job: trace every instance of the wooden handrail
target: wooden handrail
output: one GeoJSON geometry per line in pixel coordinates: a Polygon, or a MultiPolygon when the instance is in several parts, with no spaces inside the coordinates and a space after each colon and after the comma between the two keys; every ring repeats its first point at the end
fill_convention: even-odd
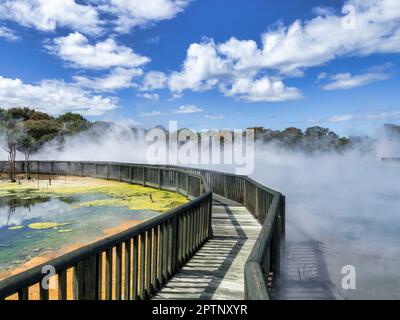
{"type": "MultiPolygon", "coordinates": [[[[179,192],[194,200],[188,203],[123,232],[79,249],[0,282],[0,300],[18,292],[19,300],[28,298],[28,287],[39,282],[43,278],[42,269],[43,265],[53,265],[57,273],[59,285],[59,298],[66,298],[66,272],[68,268],[74,268],[74,299],[111,299],[113,295],[117,299],[121,299],[123,290],[125,299],[142,299],[149,298],[170,279],[212,235],[211,218],[212,193],[216,193],[246,206],[262,226],[261,231],[244,266],[245,288],[244,299],[270,299],[269,290],[271,282],[279,280],[284,251],[285,229],[285,197],[280,193],[264,186],[249,177],[196,168],[161,165],[157,165],[86,161],[79,162],[69,161],[31,161],[31,169],[32,173],[75,174],[117,180],[179,192]],[[125,254],[125,278],[130,281],[122,290],[122,253],[125,254]],[[102,291],[103,281],[102,261],[105,257],[106,263],[105,296],[102,291]],[[116,259],[115,286],[112,279],[114,254],[116,259]]],[[[24,172],[24,162],[17,162],[17,171],[24,172]]],[[[48,292],[40,290],[40,299],[48,299],[48,292]]],[[[4,168],[6,162],[0,160],[0,172],[4,168]]]]}
{"type": "MultiPolygon", "coordinates": [[[[0,300],[17,293],[20,300],[29,299],[30,286],[40,284],[46,274],[42,274],[43,266],[52,266],[58,278],[58,299],[67,298],[68,287],[72,287],[74,299],[133,299],[145,299],[150,297],[172,277],[208,239],[211,234],[211,211],[212,192],[203,177],[178,168],[168,168],[117,163],[93,162],[31,161],[31,171],[43,174],[79,174],[85,176],[93,176],[130,182],[139,184],[138,177],[139,173],[132,170],[141,171],[142,183],[147,186],[154,186],[183,193],[194,200],[166,213],[153,218],[125,231],[80,248],[43,264],[6,279],[0,282],[0,300]],[[68,284],[66,275],[69,269],[73,269],[73,282],[68,284]],[[106,262],[106,271],[102,270],[104,258],[106,262]],[[123,289],[122,274],[124,273],[125,285],[123,289]],[[126,264],[122,267],[122,256],[126,264]],[[116,271],[112,271],[115,264],[116,271]]],[[[49,290],[40,286],[40,299],[49,300],[49,290]]],[[[24,172],[24,162],[17,162],[17,172],[24,172]]],[[[0,162],[0,167],[4,167],[4,162],[0,162]]]]}

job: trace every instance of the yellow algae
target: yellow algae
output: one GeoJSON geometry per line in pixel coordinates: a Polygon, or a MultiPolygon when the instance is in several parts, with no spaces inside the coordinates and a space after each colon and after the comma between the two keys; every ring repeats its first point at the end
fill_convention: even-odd
{"type": "Polygon", "coordinates": [[[8,230],[18,230],[24,228],[24,226],[12,226],[14,227],[9,227],[8,230]]]}
{"type": "Polygon", "coordinates": [[[73,229],[61,229],[57,231],[59,232],[57,233],[68,233],[73,231],[73,229]]]}
{"type": "Polygon", "coordinates": [[[66,225],[70,224],[69,223],[65,223],[47,222],[42,222],[38,223],[32,223],[27,226],[31,229],[39,230],[55,228],[66,225]]]}
{"type": "Polygon", "coordinates": [[[6,182],[0,183],[0,197],[4,195],[4,191],[17,191],[22,192],[26,190],[37,196],[46,196],[53,195],[61,197],[77,194],[103,194],[110,198],[90,201],[72,205],[74,208],[94,206],[126,206],[132,210],[148,210],[160,212],[164,212],[181,205],[188,201],[186,197],[178,193],[137,185],[133,185],[123,182],[101,179],[85,177],[52,177],[52,182],[47,189],[48,182],[47,178],[44,174],[39,182],[40,188],[37,188],[38,183],[24,180],[19,184],[6,182]],[[46,185],[45,189],[41,188],[46,185]]]}

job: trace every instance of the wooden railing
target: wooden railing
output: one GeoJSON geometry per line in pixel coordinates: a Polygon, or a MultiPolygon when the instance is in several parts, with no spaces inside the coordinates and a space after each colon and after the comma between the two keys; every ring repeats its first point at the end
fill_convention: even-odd
{"type": "MultiPolygon", "coordinates": [[[[50,174],[67,174],[112,179],[175,191],[186,195],[194,200],[182,206],[122,233],[78,250],[46,263],[55,267],[58,275],[58,297],[62,299],[66,297],[66,270],[73,268],[73,299],[144,299],[150,297],[158,289],[212,236],[211,217],[212,192],[245,205],[263,227],[244,267],[245,286],[244,291],[244,299],[270,299],[269,290],[272,280],[279,280],[284,247],[285,231],[285,197],[280,193],[264,186],[248,177],[224,173],[216,171],[184,167],[95,162],[76,162],[32,161],[31,172],[50,174]],[[113,258],[114,254],[116,259],[115,279],[113,281],[113,258]],[[105,274],[105,294],[101,291],[102,277],[105,274]],[[101,269],[102,259],[106,260],[105,272],[101,269]],[[122,268],[124,275],[124,289],[122,287],[122,268]],[[121,263],[124,255],[124,269],[121,263]]],[[[43,277],[41,266],[0,282],[0,300],[18,291],[19,299],[28,298],[28,287],[41,281],[43,277]]],[[[48,291],[41,289],[39,298],[48,299],[48,291]]],[[[17,171],[24,172],[24,163],[17,162],[17,171]]],[[[0,172],[5,168],[5,162],[0,162],[0,172]]]]}
{"type": "Polygon", "coordinates": [[[245,285],[244,292],[244,298],[251,300],[265,300],[270,299],[269,289],[275,281],[279,281],[282,267],[282,259],[284,255],[285,227],[285,198],[281,193],[266,187],[246,176],[242,176],[224,173],[216,171],[190,168],[184,168],[189,172],[203,176],[214,193],[218,194],[242,204],[247,208],[262,226],[261,231],[249,255],[244,268],[245,285]]]}
{"type": "MultiPolygon", "coordinates": [[[[87,176],[117,180],[176,191],[194,199],[188,203],[123,232],[79,249],[14,276],[8,278],[0,282],[0,300],[17,294],[20,300],[30,299],[30,291],[39,287],[39,300],[72,298],[77,300],[94,299],[118,300],[123,299],[145,299],[150,297],[170,279],[177,270],[183,266],[211,235],[211,209],[212,195],[207,183],[201,176],[187,172],[178,168],[168,168],[116,163],[33,161],[30,168],[33,173],[55,175],[62,174],[87,176]],[[51,290],[40,284],[46,274],[42,272],[46,266],[51,266],[55,272],[57,297],[50,297],[51,290]]],[[[17,162],[17,172],[24,172],[24,162],[17,162]]],[[[0,165],[0,170],[4,168],[5,164],[3,161],[0,165]]]]}

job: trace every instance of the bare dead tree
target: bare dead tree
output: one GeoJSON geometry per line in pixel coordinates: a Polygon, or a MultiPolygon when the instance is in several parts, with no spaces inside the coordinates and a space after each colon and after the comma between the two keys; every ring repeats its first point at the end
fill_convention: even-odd
{"type": "Polygon", "coordinates": [[[11,182],[16,182],[16,160],[17,148],[17,144],[8,132],[7,134],[7,146],[3,146],[3,148],[8,154],[8,170],[9,178],[11,182]]]}
{"type": "Polygon", "coordinates": [[[30,165],[31,167],[30,158],[30,150],[29,150],[27,151],[26,151],[24,155],[25,167],[25,176],[27,180],[29,180],[31,179],[30,174],[30,165]]]}

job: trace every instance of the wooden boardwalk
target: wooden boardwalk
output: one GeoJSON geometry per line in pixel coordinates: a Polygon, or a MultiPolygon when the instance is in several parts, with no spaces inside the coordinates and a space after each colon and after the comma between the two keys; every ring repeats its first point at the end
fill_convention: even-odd
{"type": "Polygon", "coordinates": [[[214,194],[213,199],[212,218],[213,238],[208,241],[178,273],[155,295],[153,299],[177,299],[228,300],[244,298],[244,266],[248,256],[261,230],[261,226],[243,205],[214,194]]]}

